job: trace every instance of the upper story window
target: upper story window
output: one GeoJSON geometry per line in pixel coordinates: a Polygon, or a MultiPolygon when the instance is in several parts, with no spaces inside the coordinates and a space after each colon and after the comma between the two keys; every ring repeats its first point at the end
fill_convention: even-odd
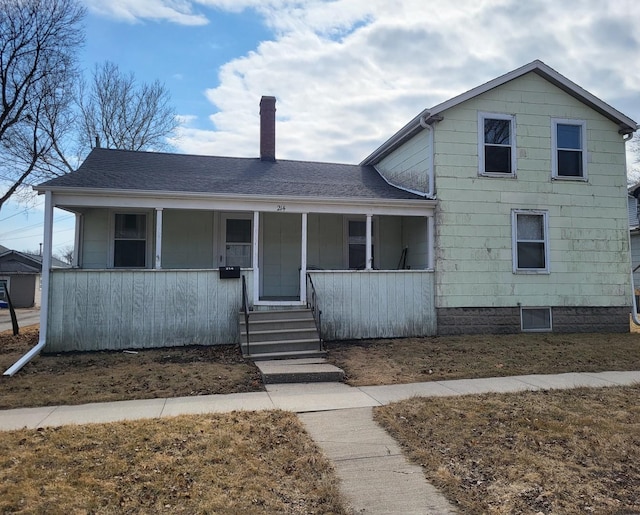
{"type": "Polygon", "coordinates": [[[146,267],[147,242],[147,217],[145,214],[123,213],[117,213],[115,216],[114,233],[113,264],[114,268],[142,268],[146,267]]]}
{"type": "Polygon", "coordinates": [[[576,120],[552,119],[552,177],[559,178],[586,180],[587,176],[586,126],[586,121],[576,120]]]}
{"type": "Polygon", "coordinates": [[[515,117],[511,115],[490,113],[479,113],[478,126],[478,143],[479,171],[480,175],[499,176],[515,176],[516,168],[515,117]]]}
{"type": "Polygon", "coordinates": [[[548,213],[544,211],[532,210],[512,210],[512,219],[513,240],[512,244],[513,254],[513,273],[549,273],[549,267],[548,213]]]}

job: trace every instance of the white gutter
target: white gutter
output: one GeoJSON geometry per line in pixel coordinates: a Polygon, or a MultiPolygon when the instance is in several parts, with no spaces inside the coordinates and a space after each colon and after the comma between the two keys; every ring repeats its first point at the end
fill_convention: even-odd
{"type": "Polygon", "coordinates": [[[45,214],[42,269],[42,292],[40,318],[39,340],[37,344],[8,369],[4,373],[5,376],[12,376],[16,373],[34,357],[38,355],[46,343],[49,296],[49,289],[52,249],[52,234],[53,216],[52,193],[48,190],[45,194],[45,214]]]}

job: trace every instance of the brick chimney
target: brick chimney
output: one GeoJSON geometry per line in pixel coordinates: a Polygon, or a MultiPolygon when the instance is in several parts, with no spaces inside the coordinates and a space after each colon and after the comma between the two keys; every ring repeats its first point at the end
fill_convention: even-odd
{"type": "Polygon", "coordinates": [[[276,107],[275,109],[276,98],[272,96],[262,96],[260,103],[260,157],[262,161],[275,161],[275,117],[276,107]]]}

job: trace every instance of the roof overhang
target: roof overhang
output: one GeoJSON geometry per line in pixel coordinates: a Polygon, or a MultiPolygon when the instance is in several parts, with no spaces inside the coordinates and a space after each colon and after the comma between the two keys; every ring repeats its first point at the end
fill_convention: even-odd
{"type": "Polygon", "coordinates": [[[217,194],[194,192],[181,192],[141,190],[95,189],[61,187],[55,188],[46,188],[36,187],[37,192],[51,191],[53,205],[73,212],[79,208],[166,209],[214,210],[302,213],[325,213],[362,215],[431,216],[437,204],[437,200],[427,199],[408,199],[354,198],[267,196],[217,194]]]}
{"type": "Polygon", "coordinates": [[[530,72],[536,73],[540,76],[618,125],[620,134],[625,135],[633,134],[639,127],[635,121],[601,100],[541,61],[536,60],[521,67],[450,99],[429,109],[424,110],[387,141],[361,162],[361,166],[374,165],[422,130],[421,120],[428,123],[440,118],[443,112],[484,93],[503,85],[530,72]]]}

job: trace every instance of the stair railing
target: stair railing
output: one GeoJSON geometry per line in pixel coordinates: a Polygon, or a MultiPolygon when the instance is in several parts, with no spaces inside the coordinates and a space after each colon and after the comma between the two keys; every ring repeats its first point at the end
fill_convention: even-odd
{"type": "Polygon", "coordinates": [[[249,324],[249,305],[246,279],[245,275],[242,275],[242,309],[244,314],[245,326],[246,341],[247,347],[246,354],[250,356],[250,347],[249,324]]]}
{"type": "Polygon", "coordinates": [[[323,310],[319,309],[317,292],[311,276],[308,272],[306,275],[308,285],[307,290],[307,308],[310,308],[314,319],[319,336],[320,344],[320,351],[322,351],[323,338],[322,335],[322,327],[321,323],[322,319],[322,311],[323,310]]]}

